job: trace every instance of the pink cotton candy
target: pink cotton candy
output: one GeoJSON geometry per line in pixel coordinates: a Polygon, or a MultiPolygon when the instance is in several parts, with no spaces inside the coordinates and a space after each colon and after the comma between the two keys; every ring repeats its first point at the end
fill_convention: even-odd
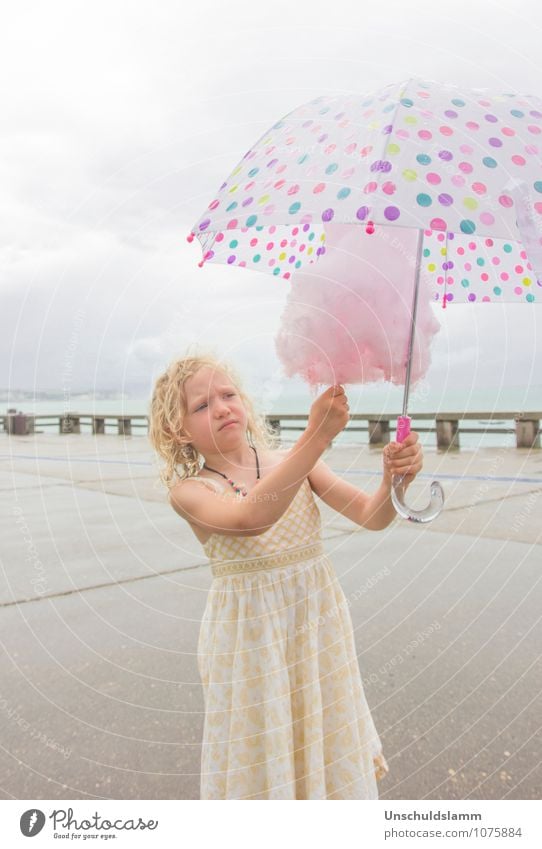
{"type": "MultiPolygon", "coordinates": [[[[405,383],[417,246],[419,230],[377,225],[372,235],[367,234],[364,226],[355,224],[327,225],[326,229],[326,252],[304,271],[292,275],[291,288],[275,342],[277,352],[287,376],[300,375],[312,388],[318,384],[389,382],[400,385],[405,383]]],[[[410,385],[412,386],[426,374],[430,364],[430,344],[440,326],[432,310],[426,276],[422,272],[420,279],[410,385]]]]}

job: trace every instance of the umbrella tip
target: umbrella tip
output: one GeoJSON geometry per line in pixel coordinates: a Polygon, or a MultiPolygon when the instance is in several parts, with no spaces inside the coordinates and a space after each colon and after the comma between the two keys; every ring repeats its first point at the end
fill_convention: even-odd
{"type": "Polygon", "coordinates": [[[366,232],[367,234],[371,234],[374,233],[374,222],[372,221],[368,221],[366,227],[366,232]]]}
{"type": "Polygon", "coordinates": [[[191,233],[187,236],[187,240],[190,244],[193,240],[195,235],[194,232],[190,232],[191,233]]]}

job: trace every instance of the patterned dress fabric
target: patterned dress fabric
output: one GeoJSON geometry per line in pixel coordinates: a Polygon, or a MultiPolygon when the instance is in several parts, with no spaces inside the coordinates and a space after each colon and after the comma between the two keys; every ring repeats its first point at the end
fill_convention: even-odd
{"type": "MultiPolygon", "coordinates": [[[[287,510],[269,530],[256,536],[211,535],[203,546],[214,574],[201,624],[198,645],[198,666],[203,686],[205,710],[201,768],[200,799],[378,799],[377,781],[389,771],[365,696],[356,654],[352,624],[347,603],[332,564],[322,549],[320,515],[307,477],[287,510]]],[[[208,478],[194,478],[224,494],[225,486],[208,478]]]]}

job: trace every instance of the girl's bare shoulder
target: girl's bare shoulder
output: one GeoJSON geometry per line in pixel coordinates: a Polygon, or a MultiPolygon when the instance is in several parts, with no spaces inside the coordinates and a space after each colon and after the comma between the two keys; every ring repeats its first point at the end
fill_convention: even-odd
{"type": "Polygon", "coordinates": [[[222,484],[209,475],[203,474],[199,474],[197,475],[190,476],[180,479],[175,485],[170,488],[170,494],[175,495],[184,489],[189,485],[198,484],[204,484],[205,488],[209,488],[215,491],[222,491],[224,488],[222,484]]]}
{"type": "MultiPolygon", "coordinates": [[[[214,475],[201,470],[198,474],[184,478],[176,483],[170,490],[170,501],[178,502],[180,493],[184,489],[188,486],[204,491],[210,489],[216,493],[221,493],[230,494],[228,486],[222,481],[218,481],[214,475]],[[204,484],[203,488],[200,484],[204,484]]],[[[289,449],[266,449],[259,448],[258,455],[261,471],[266,472],[275,466],[281,463],[284,458],[288,453],[289,449]]]]}

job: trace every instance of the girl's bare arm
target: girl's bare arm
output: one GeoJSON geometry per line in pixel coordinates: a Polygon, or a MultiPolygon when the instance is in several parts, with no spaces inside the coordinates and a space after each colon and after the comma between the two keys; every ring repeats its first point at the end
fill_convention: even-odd
{"type": "Polygon", "coordinates": [[[321,459],[315,466],[309,476],[312,489],[325,503],[354,522],[370,530],[383,530],[396,518],[397,514],[391,500],[392,477],[396,473],[405,475],[404,484],[405,490],[423,466],[423,456],[418,433],[413,430],[401,445],[393,446],[397,449],[390,455],[394,459],[388,464],[384,463],[384,474],[378,490],[372,494],[368,494],[354,485],[338,477],[321,459]]]}
{"type": "Polygon", "coordinates": [[[214,493],[206,486],[194,481],[181,482],[170,490],[170,502],[175,510],[184,518],[212,533],[235,535],[258,535],[269,529],[286,511],[306,477],[336,434],[343,429],[348,420],[348,407],[342,387],[329,387],[312,405],[307,428],[281,462],[270,470],[253,488],[247,498],[240,500],[214,493]]]}
{"type": "Polygon", "coordinates": [[[307,429],[280,463],[273,467],[252,489],[244,500],[233,499],[230,494],[222,495],[195,481],[188,480],[178,484],[170,490],[169,500],[176,512],[184,518],[212,533],[241,536],[259,535],[272,526],[288,508],[304,480],[329,444],[324,436],[307,429]]]}

